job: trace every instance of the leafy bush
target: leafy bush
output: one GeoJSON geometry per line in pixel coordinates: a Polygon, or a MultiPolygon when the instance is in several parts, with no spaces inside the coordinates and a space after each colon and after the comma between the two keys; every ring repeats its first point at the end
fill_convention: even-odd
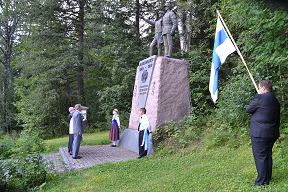
{"type": "Polygon", "coordinates": [[[249,133],[250,115],[246,113],[246,108],[253,99],[256,91],[251,85],[251,81],[248,75],[243,76],[237,76],[229,80],[225,86],[218,88],[220,89],[218,102],[214,111],[210,115],[206,125],[207,127],[203,135],[205,139],[203,144],[204,144],[206,148],[211,148],[215,146],[220,146],[227,145],[233,148],[239,147],[242,143],[246,141],[245,138],[249,138],[249,133]]]}
{"type": "Polygon", "coordinates": [[[179,149],[183,149],[197,141],[198,141],[201,133],[201,129],[197,128],[194,124],[195,116],[191,115],[191,116],[185,118],[177,123],[172,120],[170,121],[166,121],[166,126],[165,124],[164,128],[158,127],[153,135],[153,145],[154,145],[157,152],[157,155],[164,156],[167,154],[172,154],[176,153],[179,149]]]}
{"type": "Polygon", "coordinates": [[[12,152],[12,148],[15,146],[16,142],[14,139],[6,135],[2,134],[3,135],[0,135],[1,142],[0,143],[0,160],[2,160],[10,158],[10,157],[13,153],[12,152]]]}
{"type": "Polygon", "coordinates": [[[10,190],[13,189],[21,190],[25,190],[32,187],[38,186],[45,182],[47,171],[45,170],[46,164],[43,159],[41,153],[43,153],[45,148],[43,140],[39,138],[38,133],[34,132],[30,133],[23,131],[20,138],[17,141],[15,146],[12,150],[13,154],[11,156],[12,158],[6,161],[1,161],[0,164],[1,169],[0,172],[0,185],[10,190]]]}

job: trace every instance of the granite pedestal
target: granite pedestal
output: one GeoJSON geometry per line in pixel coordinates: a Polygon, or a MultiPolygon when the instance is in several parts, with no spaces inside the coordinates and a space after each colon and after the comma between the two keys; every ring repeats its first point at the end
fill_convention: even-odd
{"type": "MultiPolygon", "coordinates": [[[[157,126],[164,127],[166,121],[172,120],[176,122],[180,121],[185,116],[189,116],[191,111],[191,103],[190,84],[188,68],[188,62],[183,60],[174,59],[165,57],[157,57],[155,63],[154,70],[152,76],[145,107],[147,111],[146,114],[150,121],[152,132],[155,132],[157,126]]],[[[138,152],[138,136],[139,114],[139,75],[139,71],[137,68],[132,102],[132,106],[129,123],[129,128],[124,131],[121,135],[118,143],[122,147],[138,152]]],[[[148,156],[152,154],[153,150],[153,146],[148,152],[148,156]]],[[[151,140],[151,134],[149,136],[151,140]]]]}

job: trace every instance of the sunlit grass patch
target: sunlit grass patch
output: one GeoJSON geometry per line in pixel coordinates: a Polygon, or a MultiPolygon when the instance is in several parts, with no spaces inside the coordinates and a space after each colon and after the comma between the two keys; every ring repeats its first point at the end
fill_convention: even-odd
{"type": "MultiPolygon", "coordinates": [[[[109,131],[104,131],[106,132],[90,133],[85,133],[81,143],[81,146],[90,145],[97,145],[108,144],[112,142],[109,139],[109,131]]],[[[47,153],[57,153],[59,149],[59,147],[68,147],[69,135],[66,136],[61,138],[60,138],[48,140],[45,141],[45,145],[47,146],[47,153]]]]}

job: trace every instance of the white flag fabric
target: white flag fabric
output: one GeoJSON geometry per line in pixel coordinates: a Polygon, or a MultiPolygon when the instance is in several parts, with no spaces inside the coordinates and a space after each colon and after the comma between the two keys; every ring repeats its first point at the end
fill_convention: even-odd
{"type": "Polygon", "coordinates": [[[215,103],[218,98],[218,69],[221,64],[224,63],[228,55],[232,53],[236,50],[233,44],[230,39],[227,35],[220,20],[219,15],[218,17],[216,29],[214,46],[213,53],[211,71],[209,87],[209,90],[211,94],[212,99],[215,103]]]}

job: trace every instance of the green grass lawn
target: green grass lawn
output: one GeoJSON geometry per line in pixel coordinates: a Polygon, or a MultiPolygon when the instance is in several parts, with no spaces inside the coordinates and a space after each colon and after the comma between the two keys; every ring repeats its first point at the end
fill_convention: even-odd
{"type": "MultiPolygon", "coordinates": [[[[209,150],[201,148],[190,148],[177,154],[166,156],[168,157],[160,157],[156,154],[152,157],[147,157],[139,160],[135,159],[123,162],[113,163],[105,163],[77,171],[68,172],[63,175],[50,175],[50,181],[41,186],[41,191],[61,192],[66,191],[86,191],[143,191],[197,191],[201,192],[212,191],[277,191],[288,191],[288,184],[287,179],[288,174],[287,157],[281,157],[277,150],[280,144],[276,144],[275,150],[273,174],[270,185],[265,187],[251,187],[256,179],[257,173],[254,163],[251,146],[247,145],[236,149],[232,149],[225,147],[221,147],[209,150]]],[[[98,134],[103,136],[107,133],[97,133],[94,137],[96,138],[98,134]]],[[[93,138],[93,133],[90,137],[93,138]]]]}
{"type": "MultiPolygon", "coordinates": [[[[81,146],[90,145],[95,145],[110,144],[111,142],[109,139],[109,131],[103,131],[105,132],[92,133],[86,134],[88,133],[84,133],[84,136],[81,143],[81,146]]],[[[60,138],[48,140],[45,141],[45,145],[47,146],[47,153],[56,153],[59,151],[59,147],[68,147],[69,135],[66,136],[61,138],[60,138]]]]}

